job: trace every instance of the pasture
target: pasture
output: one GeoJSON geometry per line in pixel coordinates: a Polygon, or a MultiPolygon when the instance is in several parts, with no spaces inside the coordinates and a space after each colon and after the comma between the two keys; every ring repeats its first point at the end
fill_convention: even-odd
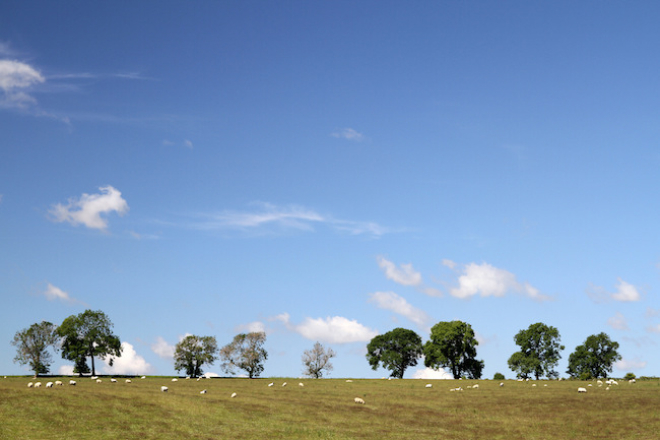
{"type": "Polygon", "coordinates": [[[632,384],[622,381],[607,390],[594,382],[570,381],[504,381],[504,387],[494,380],[464,381],[393,380],[297,379],[180,379],[173,383],[169,377],[132,378],[130,385],[121,377],[114,384],[105,376],[100,384],[88,378],[75,378],[77,386],[68,385],[69,377],[39,378],[42,388],[27,388],[28,382],[37,382],[29,376],[0,379],[0,439],[76,439],[288,439],[619,439],[657,439],[660,434],[660,382],[656,380],[642,381],[632,384]],[[46,389],[45,382],[61,380],[65,385],[46,389]],[[587,387],[588,393],[577,394],[577,387],[587,387]],[[364,399],[364,405],[354,403],[355,396],[364,399]],[[161,386],[168,386],[168,392],[160,392],[161,386]],[[479,389],[466,388],[478,383],[479,389]],[[449,391],[460,386],[464,391],[449,391]]]}

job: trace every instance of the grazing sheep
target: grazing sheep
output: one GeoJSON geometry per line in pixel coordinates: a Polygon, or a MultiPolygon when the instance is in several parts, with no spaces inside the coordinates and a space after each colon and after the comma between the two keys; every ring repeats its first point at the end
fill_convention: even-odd
{"type": "Polygon", "coordinates": [[[501,387],[505,386],[504,385],[504,383],[502,382],[498,385],[501,387]]]}
{"type": "Polygon", "coordinates": [[[532,387],[536,387],[537,385],[536,384],[532,384],[532,387]]]}
{"type": "Polygon", "coordinates": [[[300,386],[298,387],[304,387],[304,384],[302,383],[297,384],[300,386]]]}
{"type": "Polygon", "coordinates": [[[62,381],[58,381],[60,380],[54,382],[55,386],[63,386],[63,385],[62,381]]]}
{"type": "Polygon", "coordinates": [[[363,404],[364,406],[365,402],[362,398],[358,397],[355,397],[354,400],[354,402],[358,404],[363,404]]]}
{"type": "Polygon", "coordinates": [[[52,388],[53,386],[53,382],[47,382],[46,387],[48,388],[52,388]]]}
{"type": "Polygon", "coordinates": [[[29,382],[27,385],[28,388],[31,388],[35,385],[31,382],[29,382]]]}
{"type": "Polygon", "coordinates": [[[132,383],[131,379],[127,379],[126,378],[125,383],[132,383]]]}
{"type": "Polygon", "coordinates": [[[274,383],[272,382],[268,384],[268,387],[270,387],[274,386],[274,383]]]}
{"type": "Polygon", "coordinates": [[[607,388],[606,386],[606,391],[609,391],[610,389],[609,385],[607,388]]]}
{"type": "Polygon", "coordinates": [[[237,393],[235,392],[233,393],[231,393],[233,394],[229,397],[234,398],[237,396],[237,393]]]}
{"type": "Polygon", "coordinates": [[[34,385],[35,388],[40,387],[42,386],[41,382],[36,382],[34,385]]]}
{"type": "Polygon", "coordinates": [[[141,379],[146,379],[146,376],[142,376],[141,379]]]}
{"type": "Polygon", "coordinates": [[[69,383],[70,386],[74,386],[76,385],[76,381],[72,380],[70,380],[69,383]]]}
{"type": "Polygon", "coordinates": [[[604,385],[602,384],[604,383],[600,380],[597,380],[597,384],[600,386],[604,385]]]}
{"type": "Polygon", "coordinates": [[[284,382],[282,385],[282,387],[285,387],[287,384],[287,382],[284,382]]]}
{"type": "Polygon", "coordinates": [[[172,382],[176,382],[179,380],[177,378],[173,378],[172,381],[172,382]]]}
{"type": "Polygon", "coordinates": [[[634,379],[630,379],[629,382],[630,383],[632,384],[636,382],[636,380],[634,379]]]}
{"type": "Polygon", "coordinates": [[[616,385],[618,385],[618,382],[614,380],[611,380],[611,384],[616,385]]]}
{"type": "Polygon", "coordinates": [[[207,390],[205,389],[201,391],[200,390],[200,394],[206,394],[207,392],[207,390]]]}
{"type": "Polygon", "coordinates": [[[478,389],[479,388],[479,384],[476,384],[471,387],[474,389],[478,389]]]}
{"type": "Polygon", "coordinates": [[[101,379],[97,379],[96,382],[97,383],[102,383],[102,380],[101,379]]]}
{"type": "Polygon", "coordinates": [[[117,383],[117,380],[113,378],[111,378],[110,381],[112,383],[117,383]]]}
{"type": "Polygon", "coordinates": [[[578,393],[586,393],[587,391],[587,389],[583,387],[580,387],[577,389],[578,393]]]}
{"type": "Polygon", "coordinates": [[[425,387],[428,388],[432,388],[432,384],[426,384],[425,387]]]}
{"type": "Polygon", "coordinates": [[[166,392],[168,391],[168,387],[164,386],[161,386],[161,390],[162,392],[166,392]]]}
{"type": "Polygon", "coordinates": [[[353,381],[349,379],[350,380],[346,380],[347,384],[348,383],[354,382],[353,381]]]}
{"type": "Polygon", "coordinates": [[[91,379],[94,380],[98,379],[98,376],[92,376],[91,379]]]}

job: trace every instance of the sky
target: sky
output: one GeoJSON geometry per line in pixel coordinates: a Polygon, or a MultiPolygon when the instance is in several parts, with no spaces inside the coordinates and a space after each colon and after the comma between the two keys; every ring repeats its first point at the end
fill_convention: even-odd
{"type": "MultiPolygon", "coordinates": [[[[514,378],[506,360],[518,350],[513,336],[538,321],[557,328],[565,348],[556,370],[565,378],[569,355],[591,335],[604,332],[621,345],[612,375],[660,376],[660,248],[657,192],[660,187],[660,35],[658,2],[562,1],[197,1],[96,2],[5,0],[0,7],[0,375],[29,374],[28,368],[12,361],[17,351],[10,343],[15,333],[43,320],[57,324],[87,309],[104,311],[123,344],[123,354],[112,367],[98,362],[102,373],[174,375],[173,348],[185,335],[215,336],[220,347],[247,330],[267,332],[265,377],[297,377],[303,373],[302,354],[318,341],[337,352],[329,377],[379,378],[390,374],[382,368],[372,371],[364,355],[370,338],[398,327],[414,330],[427,342],[433,324],[459,319],[475,330],[486,379],[498,372],[514,378]]],[[[422,361],[406,371],[406,378],[444,377],[446,372],[426,370],[422,361]]],[[[72,371],[72,363],[55,354],[51,371],[63,374],[72,371]]],[[[203,370],[224,376],[219,361],[203,370]]]]}

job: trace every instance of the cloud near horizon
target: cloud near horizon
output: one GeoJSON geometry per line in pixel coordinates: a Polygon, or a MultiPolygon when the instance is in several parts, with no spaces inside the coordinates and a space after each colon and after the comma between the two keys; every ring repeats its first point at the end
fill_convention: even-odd
{"type": "Polygon", "coordinates": [[[301,324],[290,324],[290,317],[288,313],[282,313],[272,319],[282,321],[289,330],[299,334],[305,338],[314,341],[339,344],[358,342],[368,342],[379,333],[376,330],[370,329],[354,320],[350,320],[346,318],[338,316],[322,318],[305,318],[301,324]]]}
{"type": "Polygon", "coordinates": [[[369,301],[382,309],[389,310],[408,319],[416,324],[421,328],[428,331],[428,323],[430,322],[431,318],[426,312],[411,305],[405,299],[393,292],[375,292],[369,295],[369,301]]]}
{"type": "Polygon", "coordinates": [[[138,355],[133,346],[127,342],[122,342],[121,345],[122,349],[122,353],[120,357],[115,357],[113,361],[113,366],[109,366],[109,357],[103,360],[104,365],[102,369],[105,374],[126,375],[137,375],[150,374],[154,372],[154,369],[142,356],[138,355]]]}
{"type": "Polygon", "coordinates": [[[97,229],[101,231],[106,231],[108,224],[107,219],[101,216],[116,212],[119,216],[123,216],[129,209],[127,202],[121,196],[121,192],[111,186],[99,187],[100,194],[89,194],[83,193],[79,199],[74,198],[70,198],[67,205],[64,205],[59,203],[53,206],[49,212],[53,221],[58,222],[67,222],[75,226],[81,224],[91,229],[97,229]]]}

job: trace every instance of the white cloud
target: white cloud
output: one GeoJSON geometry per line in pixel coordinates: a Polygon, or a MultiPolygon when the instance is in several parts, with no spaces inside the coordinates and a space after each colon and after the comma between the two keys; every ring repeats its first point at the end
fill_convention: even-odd
{"type": "Polygon", "coordinates": [[[425,379],[429,380],[436,379],[453,379],[452,375],[443,369],[436,370],[431,368],[427,368],[419,369],[414,372],[412,376],[413,379],[425,379]]]}
{"type": "Polygon", "coordinates": [[[122,217],[129,209],[127,202],[121,196],[121,192],[111,186],[99,187],[101,194],[88,194],[84,193],[79,199],[70,198],[67,205],[57,204],[49,211],[55,222],[67,222],[73,225],[82,224],[89,228],[105,231],[107,227],[107,220],[100,215],[115,212],[122,217]]]}
{"type": "Polygon", "coordinates": [[[451,260],[447,259],[443,259],[442,261],[442,265],[447,267],[453,270],[456,268],[457,264],[451,260]]]}
{"type": "Polygon", "coordinates": [[[614,363],[614,367],[619,370],[624,371],[637,370],[645,368],[648,363],[637,358],[630,360],[626,359],[622,359],[614,363]]]}
{"type": "Polygon", "coordinates": [[[46,289],[43,293],[46,298],[50,301],[56,300],[65,302],[70,303],[78,303],[81,302],[72,297],[66,292],[48,282],[46,289]]]}
{"type": "Polygon", "coordinates": [[[596,286],[592,284],[588,287],[586,291],[589,297],[595,302],[599,303],[611,300],[622,302],[635,302],[640,300],[641,296],[637,288],[633,285],[624,281],[619,277],[615,292],[609,292],[601,286],[596,286]]]}
{"type": "Polygon", "coordinates": [[[402,264],[398,268],[394,262],[389,261],[380,255],[377,259],[379,267],[384,271],[387,278],[399,284],[407,286],[418,286],[422,284],[422,275],[413,269],[412,264],[402,264]]]}
{"type": "Polygon", "coordinates": [[[161,337],[159,336],[154,344],[151,345],[151,349],[155,354],[164,359],[168,359],[169,360],[173,359],[175,350],[175,346],[170,344],[161,337]]]}
{"type": "Polygon", "coordinates": [[[351,128],[345,128],[336,131],[331,134],[333,137],[340,138],[353,141],[361,141],[364,139],[364,135],[351,128]]]}
{"type": "Polygon", "coordinates": [[[122,342],[122,356],[114,358],[113,366],[109,366],[109,358],[104,359],[105,366],[103,368],[104,374],[129,375],[139,375],[153,373],[153,368],[142,356],[138,355],[134,348],[130,343],[122,342]]]}
{"type": "Polygon", "coordinates": [[[63,365],[58,368],[58,375],[67,376],[72,376],[74,373],[73,374],[74,366],[72,365],[63,365]]]}
{"type": "Polygon", "coordinates": [[[235,332],[236,331],[240,333],[263,332],[266,332],[266,328],[263,322],[257,321],[246,324],[240,325],[235,328],[235,332]]]}
{"type": "Polygon", "coordinates": [[[405,317],[421,327],[426,328],[431,317],[422,310],[414,307],[405,300],[405,299],[393,292],[376,292],[371,294],[370,295],[370,302],[376,303],[377,307],[391,311],[405,317]]]}
{"type": "Polygon", "coordinates": [[[616,330],[629,330],[629,328],[626,320],[624,316],[620,312],[616,312],[615,316],[611,317],[607,320],[607,324],[611,327],[616,330]]]}
{"type": "Polygon", "coordinates": [[[503,297],[508,292],[517,292],[536,300],[546,300],[550,298],[541,294],[539,290],[527,283],[522,283],[518,282],[515,275],[503,269],[497,268],[487,263],[478,264],[474,263],[466,264],[463,270],[463,274],[458,279],[458,287],[450,288],[450,294],[455,297],[463,299],[472,297],[476,295],[484,297],[492,296],[495,297],[503,297]]]}
{"type": "Polygon", "coordinates": [[[346,318],[338,316],[324,318],[305,318],[301,324],[296,325],[289,323],[289,313],[284,313],[272,318],[283,322],[288,329],[297,333],[309,340],[322,342],[339,344],[357,342],[367,342],[377,335],[377,331],[370,329],[354,320],[350,320],[346,318]]]}
{"type": "Polygon", "coordinates": [[[36,103],[35,99],[27,93],[31,87],[37,84],[43,83],[45,80],[41,73],[31,66],[23,62],[4,59],[0,61],[0,88],[3,92],[3,96],[0,99],[0,106],[4,107],[24,109],[31,105],[36,103]]]}

